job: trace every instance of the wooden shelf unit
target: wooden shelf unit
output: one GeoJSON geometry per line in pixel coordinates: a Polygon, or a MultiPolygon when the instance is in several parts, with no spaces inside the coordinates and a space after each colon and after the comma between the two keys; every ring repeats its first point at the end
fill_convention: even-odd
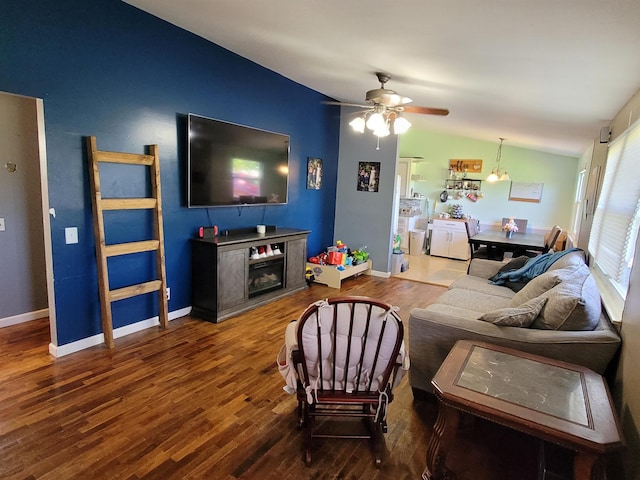
{"type": "Polygon", "coordinates": [[[253,308],[306,287],[305,271],[306,265],[307,238],[310,231],[288,228],[279,228],[263,235],[252,233],[222,236],[210,239],[192,239],[192,315],[216,323],[242,311],[253,308]],[[261,292],[251,291],[250,267],[258,264],[284,261],[280,287],[261,292]],[[251,248],[256,248],[268,244],[278,244],[282,254],[256,260],[251,258],[251,248]]]}

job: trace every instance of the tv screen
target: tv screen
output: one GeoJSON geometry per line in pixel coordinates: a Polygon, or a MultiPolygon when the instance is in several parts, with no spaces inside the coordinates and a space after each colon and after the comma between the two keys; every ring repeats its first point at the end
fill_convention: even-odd
{"type": "Polygon", "coordinates": [[[188,207],[206,207],[287,204],[288,177],[289,136],[196,115],[188,114],[188,207]]]}

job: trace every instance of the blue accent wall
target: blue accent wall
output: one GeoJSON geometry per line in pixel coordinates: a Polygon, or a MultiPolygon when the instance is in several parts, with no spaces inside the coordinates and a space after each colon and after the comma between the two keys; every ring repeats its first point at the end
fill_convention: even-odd
{"type": "MultiPolygon", "coordinates": [[[[50,206],[56,209],[57,216],[51,220],[57,323],[57,345],[62,345],[100,333],[101,328],[85,136],[97,136],[98,149],[142,153],[145,145],[158,144],[160,154],[167,279],[171,289],[170,312],[191,305],[190,241],[200,225],[217,224],[223,229],[250,227],[260,223],[311,230],[309,252],[320,251],[333,242],[340,119],[340,109],[322,104],[326,97],[179,28],[117,0],[12,0],[4,2],[0,19],[0,90],[44,99],[50,206]],[[192,113],[287,134],[291,137],[289,203],[285,206],[197,209],[186,209],[186,113],[192,113]],[[306,164],[308,156],[323,158],[323,185],[321,190],[306,190],[306,164]],[[65,245],[64,228],[78,226],[79,244],[65,245]]],[[[113,303],[114,328],[129,324],[157,315],[153,294],[113,303]]],[[[135,283],[153,269],[153,259],[143,255],[128,262],[116,262],[112,265],[112,287],[135,283]]],[[[128,220],[115,215],[107,220],[107,241],[125,241],[148,234],[149,219],[141,218],[132,230],[128,220]]],[[[142,179],[138,172],[130,175],[106,170],[102,184],[116,194],[136,191],[142,179]]]]}

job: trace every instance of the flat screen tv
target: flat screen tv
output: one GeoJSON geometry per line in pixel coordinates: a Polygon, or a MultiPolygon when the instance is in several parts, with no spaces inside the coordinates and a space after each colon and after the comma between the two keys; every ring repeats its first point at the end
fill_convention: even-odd
{"type": "Polygon", "coordinates": [[[263,130],[195,115],[188,114],[188,207],[213,207],[267,205],[287,204],[288,199],[288,165],[290,140],[288,135],[263,130]]]}

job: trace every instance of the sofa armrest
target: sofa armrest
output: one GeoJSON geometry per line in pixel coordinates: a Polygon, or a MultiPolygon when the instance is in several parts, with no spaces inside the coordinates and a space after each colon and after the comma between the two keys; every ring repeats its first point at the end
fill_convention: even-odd
{"type": "Polygon", "coordinates": [[[498,271],[506,264],[499,261],[476,258],[477,259],[472,259],[469,265],[468,274],[474,276],[487,279],[491,278],[498,273],[498,271]]]}
{"type": "Polygon", "coordinates": [[[508,347],[518,350],[588,367],[599,373],[603,373],[618,349],[621,341],[613,326],[603,316],[598,327],[592,331],[559,331],[497,326],[487,322],[466,318],[453,314],[450,305],[433,304],[426,308],[416,308],[411,311],[408,324],[409,336],[408,340],[411,365],[409,380],[412,387],[432,393],[431,380],[457,340],[475,340],[508,347]]]}

